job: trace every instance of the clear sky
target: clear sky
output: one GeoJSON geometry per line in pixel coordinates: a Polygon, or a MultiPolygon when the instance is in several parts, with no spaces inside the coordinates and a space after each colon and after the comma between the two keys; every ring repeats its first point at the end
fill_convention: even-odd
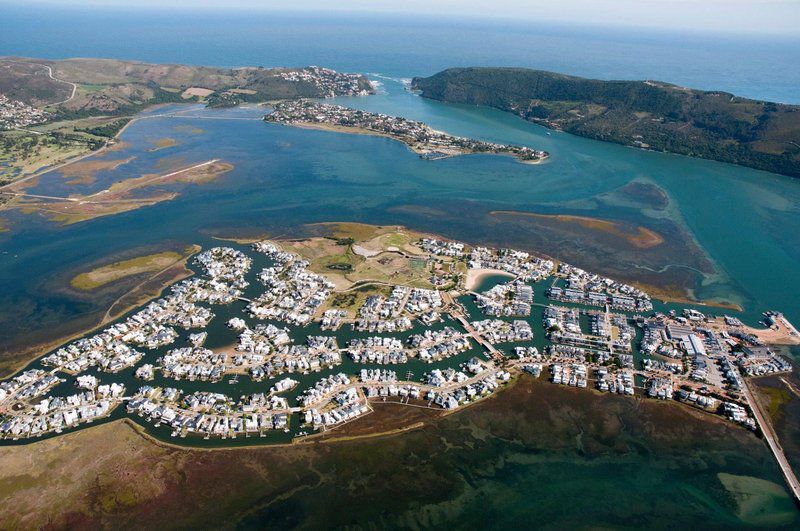
{"type": "Polygon", "coordinates": [[[520,20],[543,20],[584,24],[648,27],[710,31],[790,35],[800,36],[800,0],[483,0],[479,1],[459,0],[294,0],[290,2],[271,0],[0,0],[0,4],[30,5],[35,4],[58,4],[66,6],[110,6],[136,9],[158,7],[197,9],[305,10],[319,12],[355,12],[442,15],[450,14],[473,17],[510,18],[520,20]]]}

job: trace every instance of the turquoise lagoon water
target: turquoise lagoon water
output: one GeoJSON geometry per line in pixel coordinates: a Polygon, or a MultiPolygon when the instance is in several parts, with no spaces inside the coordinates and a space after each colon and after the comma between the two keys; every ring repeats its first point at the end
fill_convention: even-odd
{"type": "Polygon", "coordinates": [[[383,93],[372,97],[339,99],[338,103],[422,120],[439,129],[460,135],[533,146],[550,151],[551,159],[540,165],[522,165],[508,157],[473,155],[434,161],[421,160],[400,143],[384,138],[297,129],[261,122],[264,108],[250,107],[227,110],[206,110],[199,106],[174,106],[155,110],[123,132],[124,149],[101,155],[103,159],[136,158],[114,170],[100,172],[92,185],[70,185],[55,171],[29,190],[34,193],[60,194],[99,191],[123,177],[158,172],[171,165],[186,165],[218,157],[232,162],[236,169],[215,182],[199,186],[183,186],[177,199],[139,210],[63,227],[35,215],[7,214],[14,230],[0,235],[0,275],[2,308],[0,335],[13,342],[45,323],[61,323],[91,310],[89,303],[72,299],[54,287],[65,273],[131,248],[179,242],[210,245],[209,236],[248,233],[290,234],[299,224],[334,220],[406,225],[470,242],[520,246],[570,260],[578,265],[627,278],[636,274],[617,270],[593,248],[585,251],[564,240],[548,240],[493,219],[489,212],[501,210],[580,214],[647,225],[668,219],[684,230],[711,262],[714,270],[699,275],[681,249],[652,263],[647,250],[632,251],[628,259],[633,269],[638,255],[651,268],[684,269],[696,277],[692,286],[698,299],[721,299],[744,305],[746,319],[755,323],[763,310],[779,310],[799,322],[798,286],[800,282],[800,186],[790,178],[725,164],[627,148],[549,131],[499,111],[429,102],[407,91],[401,82],[384,80],[383,93]],[[631,181],[648,182],[663,190],[671,202],[664,212],[608,198],[631,181]],[[181,144],[170,149],[151,151],[153,139],[175,137],[181,144]]]}

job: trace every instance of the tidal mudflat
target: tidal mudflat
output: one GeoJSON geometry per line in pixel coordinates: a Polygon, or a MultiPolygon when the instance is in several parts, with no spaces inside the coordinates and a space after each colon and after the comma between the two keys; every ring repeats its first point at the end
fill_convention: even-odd
{"type": "Polygon", "coordinates": [[[522,518],[546,519],[554,528],[587,525],[660,527],[667,518],[671,524],[724,528],[768,525],[790,528],[797,525],[797,510],[781,486],[781,476],[764,445],[747,430],[724,422],[709,422],[708,418],[677,404],[634,400],[561,387],[526,378],[490,400],[442,419],[406,418],[385,428],[424,421],[426,426],[390,436],[291,447],[208,451],[160,445],[121,421],[21,447],[5,448],[0,461],[8,476],[2,487],[6,502],[0,510],[4,521],[27,527],[44,524],[81,526],[118,525],[135,518],[144,525],[163,525],[163,514],[170,514],[184,525],[256,527],[266,526],[441,526],[467,522],[475,526],[510,525],[522,518]],[[75,448],[92,448],[93,452],[75,452],[75,448]]]}

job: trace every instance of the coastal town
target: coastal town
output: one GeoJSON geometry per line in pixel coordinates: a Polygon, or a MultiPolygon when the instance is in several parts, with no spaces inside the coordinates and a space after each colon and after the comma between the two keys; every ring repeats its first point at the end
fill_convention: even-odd
{"type": "Polygon", "coordinates": [[[374,94],[374,87],[362,74],[344,73],[328,68],[313,65],[300,69],[290,69],[286,71],[280,71],[276,75],[287,82],[307,84],[314,87],[320,98],[332,98],[338,96],[363,96],[374,94]]]}
{"type": "Polygon", "coordinates": [[[0,0],[0,412],[0,529],[492,529],[800,529],[800,4],[800,0],[436,2],[307,2],[156,0],[0,0]]]}
{"type": "Polygon", "coordinates": [[[424,266],[419,282],[376,287],[354,303],[336,306],[344,274],[296,252],[309,242],[257,241],[246,247],[220,246],[195,255],[196,275],[172,285],[167,294],[100,331],[56,349],[0,384],[0,438],[20,442],[125,415],[144,425],[164,429],[174,437],[227,439],[261,437],[269,444],[274,433],[299,441],[371,414],[375,400],[450,412],[484,399],[520,377],[543,378],[560,385],[657,400],[674,400],[753,430],[759,429],[747,389],[746,378],[789,372],[792,367],[761,338],[779,329],[798,341],[797,332],[782,314],[768,314],[766,329],[749,328],[734,316],[710,316],[693,309],[660,311],[645,291],[564,263],[517,250],[489,248],[398,232],[379,235],[365,242],[319,238],[310,243],[357,251],[365,269],[390,256],[424,266]],[[446,272],[453,276],[450,289],[436,289],[446,272]],[[234,338],[228,346],[218,336],[234,338]]]}
{"type": "Polygon", "coordinates": [[[7,186],[38,171],[46,172],[60,164],[79,159],[91,152],[113,147],[126,124],[139,119],[136,114],[148,106],[167,103],[198,103],[210,108],[236,107],[241,104],[305,98],[330,98],[340,96],[365,96],[375,93],[375,87],[364,74],[340,72],[320,66],[267,68],[261,67],[244,67],[233,69],[221,69],[180,65],[145,65],[141,63],[104,60],[70,60],[60,61],[0,57],[0,185],[7,186]],[[112,64],[120,66],[121,76],[110,82],[105,70],[112,64]],[[143,71],[149,67],[158,80],[143,71]]]}
{"type": "Polygon", "coordinates": [[[382,135],[398,140],[425,159],[439,159],[457,155],[478,153],[510,155],[524,163],[537,163],[549,157],[547,152],[523,146],[487,142],[474,139],[453,136],[433,129],[421,122],[399,117],[359,110],[346,107],[307,100],[285,101],[275,104],[273,111],[263,118],[267,122],[306,127],[328,129],[336,131],[382,135]]]}
{"type": "Polygon", "coordinates": [[[50,113],[40,109],[28,105],[23,102],[9,98],[5,95],[0,93],[0,130],[17,129],[46,122],[50,117],[50,113]]]}

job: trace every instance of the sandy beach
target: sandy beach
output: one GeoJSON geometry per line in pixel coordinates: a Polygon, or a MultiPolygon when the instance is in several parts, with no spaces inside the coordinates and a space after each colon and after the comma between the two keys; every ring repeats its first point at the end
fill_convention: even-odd
{"type": "MultiPolygon", "coordinates": [[[[434,154],[434,153],[443,155],[436,158],[444,158],[474,154],[489,154],[513,157],[516,161],[525,164],[538,164],[550,157],[548,155],[540,159],[532,160],[524,160],[512,153],[501,152],[499,153],[487,153],[458,148],[446,147],[430,147],[422,143],[414,141],[408,138],[372,130],[363,127],[311,122],[293,122],[286,125],[302,128],[336,132],[384,137],[398,141],[404,144],[413,152],[421,156],[434,154]]],[[[441,131],[435,130],[430,131],[441,134],[448,134],[441,131]]]]}
{"type": "Polygon", "coordinates": [[[497,269],[486,269],[482,268],[480,269],[469,269],[467,273],[466,284],[466,288],[468,291],[472,291],[481,284],[484,279],[489,276],[499,275],[507,277],[510,279],[516,278],[513,274],[497,269]]]}

